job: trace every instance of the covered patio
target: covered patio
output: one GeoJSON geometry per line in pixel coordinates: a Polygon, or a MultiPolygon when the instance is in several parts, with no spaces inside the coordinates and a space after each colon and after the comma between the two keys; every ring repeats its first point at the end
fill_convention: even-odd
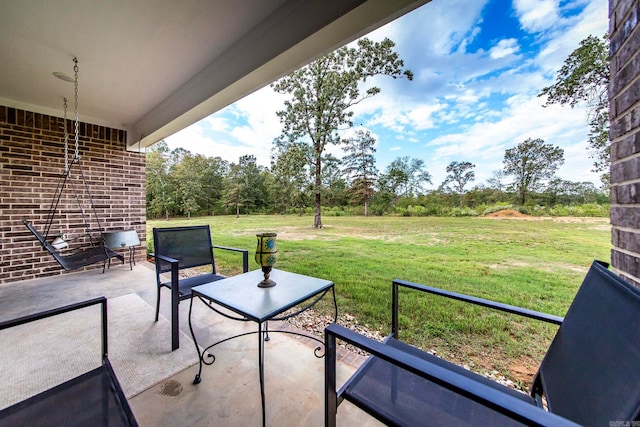
{"type": "MultiPolygon", "coordinates": [[[[181,327],[181,349],[171,352],[169,321],[165,320],[170,314],[168,290],[162,300],[160,321],[156,324],[153,320],[155,301],[155,276],[153,265],[139,261],[130,271],[128,264],[115,264],[103,274],[96,270],[13,283],[0,287],[0,322],[5,320],[104,295],[108,298],[109,328],[109,357],[124,389],[135,416],[141,426],[261,425],[261,414],[256,335],[239,338],[217,346],[213,352],[216,358],[215,364],[203,368],[201,384],[191,384],[198,370],[197,355],[190,336],[188,320],[189,305],[187,300],[180,305],[181,327]]],[[[287,334],[272,333],[265,347],[266,424],[279,426],[324,425],[324,359],[313,356],[316,342],[295,338],[287,334]]],[[[42,372],[29,366],[41,364],[43,358],[61,371],[67,371],[66,362],[75,357],[70,353],[85,353],[84,346],[96,345],[92,340],[79,340],[72,320],[52,318],[50,326],[57,334],[41,342],[32,337],[39,345],[26,351],[0,355],[0,370],[3,374],[2,403],[29,391],[44,388],[51,372],[42,372]],[[41,355],[34,358],[34,350],[41,355]]],[[[244,323],[234,322],[212,312],[202,304],[194,301],[193,324],[197,338],[203,342],[213,341],[257,328],[253,322],[244,323]]],[[[340,409],[341,419],[348,425],[378,425],[376,421],[356,408],[346,404],[340,409]]],[[[341,349],[339,371],[345,378],[364,360],[362,356],[341,349]]],[[[270,329],[292,328],[279,322],[270,329]]],[[[99,327],[94,327],[95,339],[99,338],[99,327]]],[[[97,356],[98,350],[94,349],[87,354],[97,356]]],[[[0,335],[6,343],[11,337],[0,335]]]]}
{"type": "MultiPolygon", "coordinates": [[[[181,304],[182,352],[174,358],[165,321],[154,323],[155,281],[153,269],[145,262],[146,232],[145,201],[145,148],[215,112],[331,50],[339,47],[422,5],[430,0],[255,0],[239,2],[113,2],[64,0],[59,2],[7,1],[0,17],[0,62],[6,66],[0,85],[0,215],[3,219],[0,235],[0,321],[97,296],[106,295],[113,313],[124,312],[125,327],[112,326],[110,336],[123,343],[124,352],[114,345],[110,356],[121,380],[127,381],[128,399],[141,426],[257,425],[261,422],[255,339],[242,338],[216,348],[216,363],[204,368],[202,384],[191,384],[198,368],[195,348],[189,343],[188,304],[181,304]],[[92,192],[100,195],[97,208],[106,230],[136,229],[141,241],[134,268],[116,263],[102,275],[101,264],[65,274],[24,228],[23,218],[42,228],[55,183],[64,166],[64,129],[72,130],[72,120],[63,121],[62,97],[72,97],[73,88],[52,73],[72,74],[72,58],[78,58],[80,68],[79,147],[92,192]],[[152,368],[133,373],[123,368],[130,360],[150,361],[152,368]],[[141,330],[126,326],[126,316],[142,325],[141,330]],[[142,353],[138,341],[150,344],[142,353]],[[161,376],[147,378],[145,371],[161,376]],[[175,370],[164,370],[171,361],[175,370]]],[[[615,271],[637,285],[640,276],[639,187],[640,168],[638,70],[638,2],[610,0],[611,80],[610,84],[612,237],[611,263],[615,271]]],[[[266,349],[267,425],[323,425],[323,360],[316,358],[310,345],[282,334],[274,334],[266,349]]],[[[205,307],[195,306],[195,333],[205,341],[234,333],[252,324],[238,325],[211,314],[205,307]]],[[[0,355],[5,399],[19,399],[20,390],[4,377],[21,372],[16,365],[23,357],[8,356],[0,355]]],[[[21,352],[26,359],[53,358],[61,342],[38,341],[21,352]]],[[[344,402],[339,414],[343,425],[375,425],[375,420],[344,402]]],[[[62,326],[53,325],[63,335],[62,350],[75,353],[86,344],[62,326]]],[[[53,231],[77,230],[77,215],[59,215],[53,231]]],[[[360,359],[345,352],[338,370],[344,378],[354,369],[360,359]]],[[[169,298],[163,298],[162,316],[168,318],[169,298]]],[[[71,364],[65,359],[57,365],[62,372],[71,364]]],[[[29,336],[16,338],[16,343],[26,345],[29,336]]]]}

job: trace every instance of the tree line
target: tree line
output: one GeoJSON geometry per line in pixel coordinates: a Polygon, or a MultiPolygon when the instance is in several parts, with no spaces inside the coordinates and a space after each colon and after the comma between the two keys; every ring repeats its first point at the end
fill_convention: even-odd
{"type": "MultiPolygon", "coordinates": [[[[453,161],[447,167],[445,180],[435,189],[427,189],[427,184],[434,184],[423,160],[409,157],[398,157],[389,164],[383,172],[378,172],[375,163],[375,140],[368,132],[360,130],[344,146],[345,155],[341,160],[334,156],[326,163],[321,176],[323,208],[362,215],[406,214],[407,208],[418,209],[424,214],[438,215],[449,214],[459,209],[506,204],[517,206],[533,206],[578,205],[588,203],[607,204],[609,195],[590,182],[572,182],[556,177],[555,172],[564,161],[563,150],[539,139],[528,139],[517,146],[505,151],[503,169],[494,171],[491,178],[484,183],[475,185],[475,165],[467,161],[453,161]]],[[[237,162],[229,162],[218,157],[208,157],[179,148],[170,150],[165,142],[160,142],[146,153],[147,192],[147,213],[152,218],[195,215],[294,214],[315,213],[315,178],[312,170],[290,149],[280,152],[275,148],[270,168],[259,165],[254,155],[241,156],[237,162]]]]}

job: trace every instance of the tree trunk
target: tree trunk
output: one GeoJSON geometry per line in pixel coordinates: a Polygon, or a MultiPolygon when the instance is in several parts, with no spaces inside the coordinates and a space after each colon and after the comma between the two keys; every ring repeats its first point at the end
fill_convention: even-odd
{"type": "Polygon", "coordinates": [[[314,227],[316,228],[322,228],[321,213],[321,195],[319,191],[315,193],[315,206],[314,227]]]}
{"type": "Polygon", "coordinates": [[[320,189],[322,184],[321,177],[321,164],[320,155],[317,157],[315,167],[315,209],[314,224],[314,228],[322,228],[321,213],[321,194],[320,189]]]}
{"type": "Polygon", "coordinates": [[[368,216],[368,200],[365,200],[364,207],[364,215],[367,216],[368,216]]]}

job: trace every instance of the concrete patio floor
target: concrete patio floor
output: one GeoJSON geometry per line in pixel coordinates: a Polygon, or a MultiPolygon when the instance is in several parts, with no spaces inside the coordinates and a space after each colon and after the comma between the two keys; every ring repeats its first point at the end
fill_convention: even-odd
{"type": "MultiPolygon", "coordinates": [[[[257,358],[257,335],[253,334],[226,342],[215,348],[216,362],[212,365],[203,367],[201,384],[193,385],[192,381],[198,371],[197,363],[132,397],[129,402],[140,426],[258,426],[262,423],[257,358]]],[[[270,426],[320,426],[324,424],[324,359],[314,357],[315,342],[296,338],[287,334],[273,333],[265,346],[265,370],[266,424],[270,426]]],[[[6,320],[98,296],[113,298],[134,293],[155,309],[155,275],[152,263],[140,262],[130,270],[128,265],[115,264],[103,274],[97,270],[0,285],[0,321],[6,320]]],[[[200,345],[207,345],[231,335],[258,329],[255,323],[229,320],[210,310],[202,302],[194,301],[193,322],[195,333],[200,345]]],[[[338,419],[340,425],[376,426],[381,424],[345,401],[339,408],[338,419]]],[[[363,359],[342,349],[339,355],[338,372],[339,383],[343,382],[363,359]]],[[[188,321],[189,301],[180,303],[180,329],[190,336],[188,321]]],[[[169,292],[163,289],[161,315],[169,319],[169,292]]],[[[272,323],[269,329],[290,328],[289,326],[272,323]]],[[[194,364],[198,357],[194,348],[194,364]]],[[[192,346],[191,341],[180,344],[192,346]]]]}

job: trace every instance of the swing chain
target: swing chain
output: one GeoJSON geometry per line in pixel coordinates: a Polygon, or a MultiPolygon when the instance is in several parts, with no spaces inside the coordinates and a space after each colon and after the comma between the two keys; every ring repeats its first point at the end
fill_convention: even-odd
{"type": "Polygon", "coordinates": [[[79,160],[79,130],[78,107],[78,60],[74,57],[73,61],[74,61],[74,86],[75,95],[74,93],[75,99],[75,154],[74,158],[79,160]]]}
{"type": "Polygon", "coordinates": [[[67,116],[67,98],[65,97],[63,98],[64,104],[64,157],[65,169],[65,173],[67,173],[69,169],[68,162],[68,139],[67,116]]]}

